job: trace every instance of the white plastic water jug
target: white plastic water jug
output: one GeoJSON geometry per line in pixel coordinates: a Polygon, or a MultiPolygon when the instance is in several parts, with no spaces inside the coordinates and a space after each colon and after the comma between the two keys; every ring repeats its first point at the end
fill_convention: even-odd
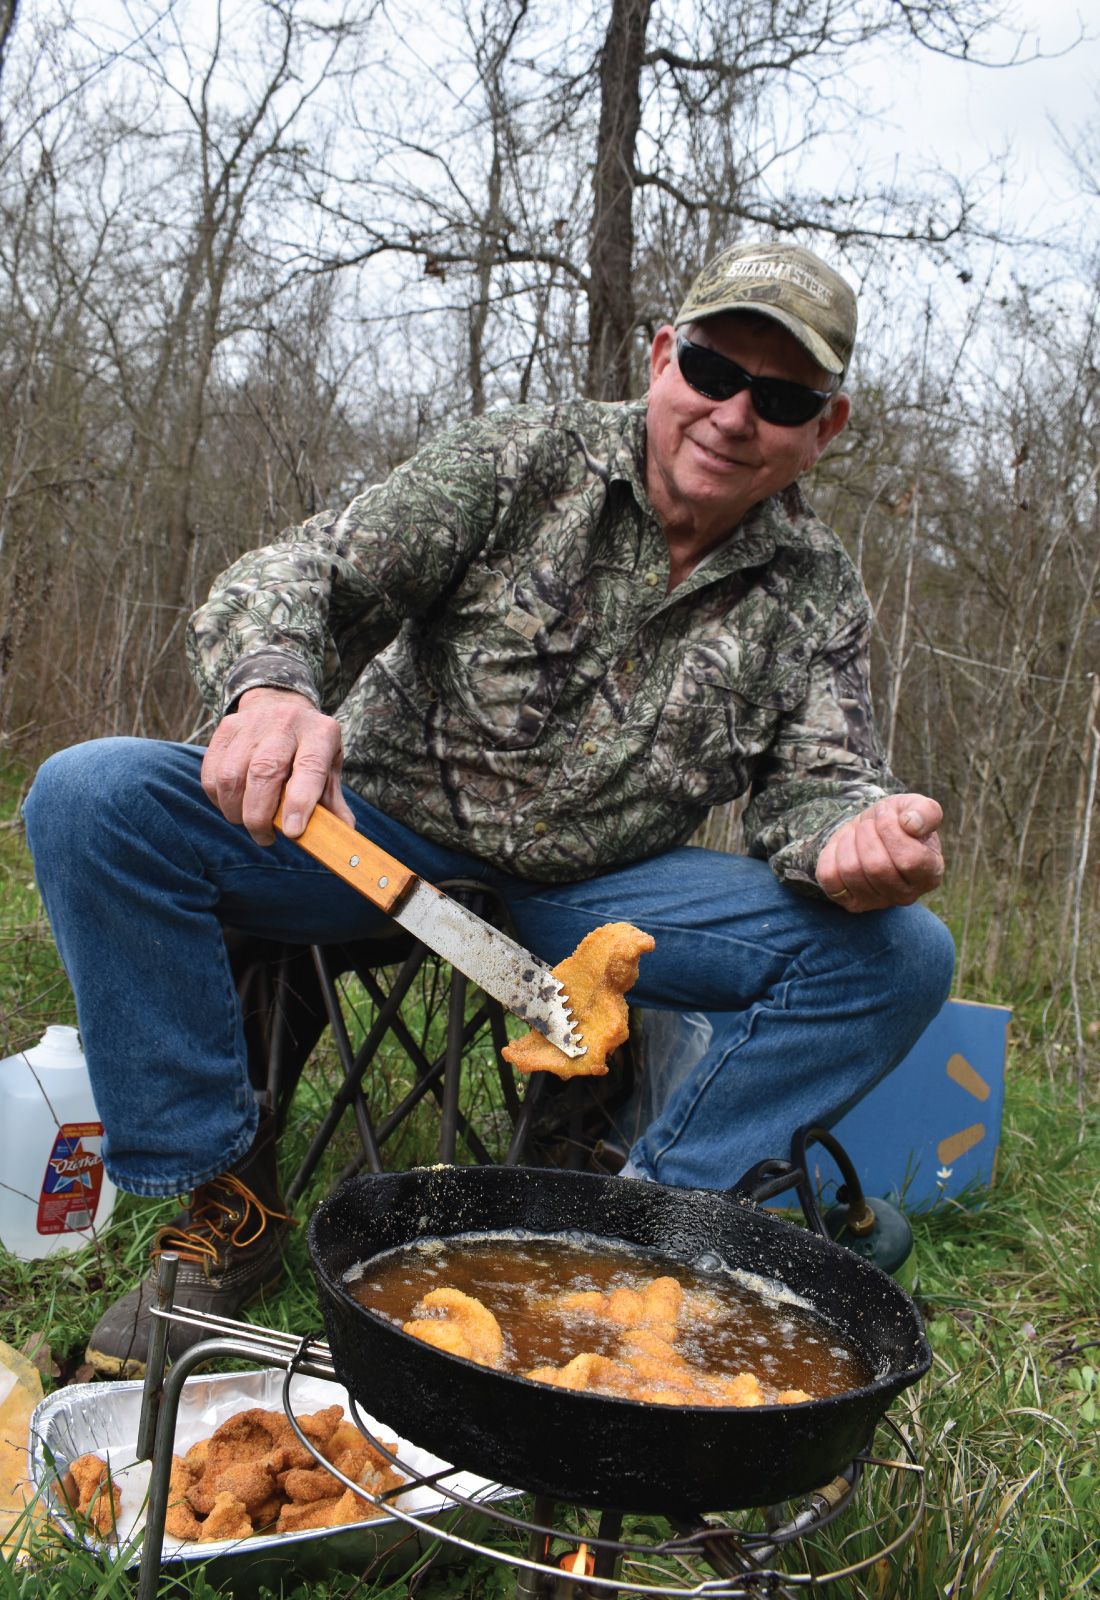
{"type": "Polygon", "coordinates": [[[117,1192],[106,1175],[101,1156],[103,1129],[97,1114],[76,1027],[51,1024],[38,1045],[0,1061],[0,1241],[8,1252],[27,1261],[81,1248],[107,1222],[117,1192]]]}

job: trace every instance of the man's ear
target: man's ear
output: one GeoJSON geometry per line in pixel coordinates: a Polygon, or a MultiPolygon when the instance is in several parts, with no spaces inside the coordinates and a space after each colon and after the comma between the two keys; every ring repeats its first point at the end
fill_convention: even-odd
{"type": "Polygon", "coordinates": [[[656,381],[669,366],[674,356],[676,340],[676,333],[672,325],[666,324],[659,329],[653,340],[650,356],[650,382],[656,381]]]}
{"type": "Polygon", "coordinates": [[[815,431],[807,451],[807,457],[803,470],[807,470],[816,462],[827,446],[845,427],[849,419],[851,407],[849,397],[843,390],[831,400],[817,420],[815,431]]]}

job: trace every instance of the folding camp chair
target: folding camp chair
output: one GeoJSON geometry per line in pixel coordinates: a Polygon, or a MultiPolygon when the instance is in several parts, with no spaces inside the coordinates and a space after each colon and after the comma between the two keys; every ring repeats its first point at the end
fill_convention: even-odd
{"type": "MultiPolygon", "coordinates": [[[[252,1082],[275,1110],[282,1130],[307,1064],[327,1028],[338,1059],[339,1080],[321,1109],[306,1155],[284,1189],[289,1204],[302,1193],[350,1109],[361,1149],[338,1175],[409,1164],[397,1137],[423,1103],[434,1105],[437,1124],[435,1159],[613,1169],[617,1156],[600,1148],[608,1102],[625,1094],[630,1069],[624,1060],[610,1079],[579,1079],[564,1084],[542,1072],[520,1083],[500,1053],[508,1038],[504,1009],[418,941],[394,926],[393,932],[345,944],[304,946],[257,939],[226,930],[226,941],[243,1010],[252,1082]]],[[[459,878],[439,885],[482,917],[514,935],[504,902],[482,883],[459,878]]]]}

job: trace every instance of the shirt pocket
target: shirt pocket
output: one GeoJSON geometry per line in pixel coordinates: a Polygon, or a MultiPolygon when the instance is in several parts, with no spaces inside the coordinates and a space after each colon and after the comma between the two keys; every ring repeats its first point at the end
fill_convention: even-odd
{"type": "Polygon", "coordinates": [[[567,591],[548,562],[514,577],[488,567],[469,577],[450,609],[446,637],[440,642],[439,665],[451,702],[485,745],[498,750],[522,750],[535,745],[575,671],[578,655],[593,633],[580,597],[567,591]]]}
{"type": "Polygon", "coordinates": [[[807,693],[807,673],[796,656],[761,661],[760,656],[728,648],[717,650],[699,647],[687,653],[674,668],[658,726],[654,756],[665,777],[686,800],[714,805],[739,797],[750,787],[758,761],[773,746],[783,720],[795,710],[807,693]]]}

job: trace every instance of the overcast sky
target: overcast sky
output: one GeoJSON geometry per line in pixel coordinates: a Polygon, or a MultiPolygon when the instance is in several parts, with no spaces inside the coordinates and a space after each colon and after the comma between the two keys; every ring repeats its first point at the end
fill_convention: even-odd
{"type": "Polygon", "coordinates": [[[1100,121],[1100,18],[1091,6],[1091,23],[1075,0],[1021,0],[1012,10],[1026,39],[1022,55],[1041,51],[1048,59],[1030,61],[1008,70],[988,70],[947,60],[925,51],[906,52],[913,69],[895,89],[888,124],[876,137],[887,159],[893,149],[922,150],[959,174],[978,167],[984,159],[1011,150],[1012,213],[1029,232],[1066,224],[1080,202],[1058,148],[1053,122],[1071,137],[1091,120],[1100,121]],[[1062,54],[1082,32],[1093,36],[1067,54],[1062,54]]]}

